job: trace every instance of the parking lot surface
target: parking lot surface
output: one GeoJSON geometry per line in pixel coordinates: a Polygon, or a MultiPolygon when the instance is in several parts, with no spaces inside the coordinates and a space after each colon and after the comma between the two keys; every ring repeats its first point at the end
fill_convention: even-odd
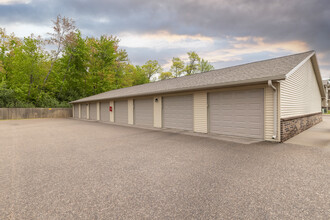
{"type": "Polygon", "coordinates": [[[69,119],[37,119],[25,120],[0,121],[0,219],[330,219],[330,147],[309,147],[291,144],[278,144],[265,142],[250,144],[241,144],[202,137],[198,137],[175,133],[69,119]]]}

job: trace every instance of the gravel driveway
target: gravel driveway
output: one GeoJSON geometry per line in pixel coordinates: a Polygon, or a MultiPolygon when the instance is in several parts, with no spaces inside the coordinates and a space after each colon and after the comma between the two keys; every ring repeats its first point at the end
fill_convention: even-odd
{"type": "Polygon", "coordinates": [[[194,136],[106,124],[68,119],[37,119],[30,120],[0,121],[0,219],[330,219],[330,148],[308,147],[289,144],[275,144],[265,142],[247,145],[194,136]]]}

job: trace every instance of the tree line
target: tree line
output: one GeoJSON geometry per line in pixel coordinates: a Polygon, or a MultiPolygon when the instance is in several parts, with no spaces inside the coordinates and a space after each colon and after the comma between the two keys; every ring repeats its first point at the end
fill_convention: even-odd
{"type": "Polygon", "coordinates": [[[69,107],[68,102],[107,91],[146,83],[156,80],[162,80],[209,71],[215,68],[206,60],[200,58],[196,52],[188,52],[189,61],[186,63],[177,57],[173,57],[170,71],[164,71],[157,60],[149,60],[142,66],[134,65],[129,61],[127,52],[119,47],[119,40],[116,36],[108,35],[103,35],[99,37],[83,37],[73,20],[59,15],[53,22],[53,32],[49,34],[49,38],[44,39],[39,36],[31,35],[22,39],[17,37],[13,34],[7,34],[4,29],[0,27],[0,107],[69,107]]]}

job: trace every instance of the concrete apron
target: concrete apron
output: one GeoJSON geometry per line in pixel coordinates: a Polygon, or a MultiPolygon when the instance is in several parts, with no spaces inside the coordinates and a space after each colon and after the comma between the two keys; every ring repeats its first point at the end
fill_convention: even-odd
{"type": "Polygon", "coordinates": [[[291,144],[308,146],[319,147],[330,147],[330,115],[323,115],[323,121],[320,123],[310,128],[305,131],[286,141],[283,143],[287,143],[291,144]]]}
{"type": "Polygon", "coordinates": [[[107,122],[91,120],[78,119],[78,120],[82,120],[92,122],[102,123],[115,125],[118,126],[122,126],[136,128],[150,130],[166,132],[193,136],[202,137],[220,140],[224,141],[237,143],[242,144],[251,144],[258,143],[264,141],[263,139],[259,139],[246,137],[234,136],[225,135],[217,134],[210,134],[198,133],[191,131],[182,130],[178,129],[162,128],[146,127],[134,125],[124,124],[115,123],[111,122],[107,122]]]}

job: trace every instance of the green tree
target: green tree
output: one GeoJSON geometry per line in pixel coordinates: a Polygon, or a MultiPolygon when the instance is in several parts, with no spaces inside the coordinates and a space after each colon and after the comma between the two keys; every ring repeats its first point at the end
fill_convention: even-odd
{"type": "Polygon", "coordinates": [[[53,32],[49,40],[45,40],[39,37],[30,36],[22,39],[18,38],[13,34],[7,35],[4,29],[0,28],[0,81],[1,85],[0,94],[0,107],[22,107],[26,106],[47,107],[59,107],[68,106],[68,102],[84,97],[119,88],[141,84],[149,82],[151,78],[162,71],[161,67],[156,60],[147,61],[142,67],[133,65],[129,62],[127,52],[119,48],[119,40],[114,36],[110,36],[104,35],[98,38],[91,38],[87,37],[83,38],[81,32],[76,28],[73,20],[59,15],[54,22],[53,32]],[[50,53],[45,48],[55,48],[50,53]]]}
{"type": "Polygon", "coordinates": [[[84,79],[87,79],[87,68],[89,56],[90,51],[86,44],[86,40],[81,37],[81,34],[78,30],[78,32],[71,43],[66,45],[64,49],[62,57],[58,61],[55,69],[57,73],[54,81],[52,84],[55,86],[52,89],[60,101],[69,101],[73,100],[78,99],[86,95],[85,90],[85,83],[84,79]]]}
{"type": "Polygon", "coordinates": [[[185,66],[183,61],[178,57],[173,57],[172,61],[172,65],[170,70],[174,75],[176,77],[180,77],[184,70],[184,68],[185,66]]]}
{"type": "Polygon", "coordinates": [[[116,37],[103,35],[99,38],[87,38],[87,44],[90,49],[90,57],[88,67],[88,75],[89,82],[92,87],[92,91],[87,92],[91,95],[114,89],[122,88],[123,73],[124,71],[123,64],[128,62],[127,58],[127,54],[125,50],[120,50],[118,45],[119,41],[116,37]]]}
{"type": "Polygon", "coordinates": [[[49,45],[53,45],[57,48],[56,49],[51,51],[51,64],[47,74],[44,80],[44,84],[46,83],[53,69],[55,63],[62,52],[64,47],[68,44],[70,44],[73,39],[74,41],[75,34],[77,30],[75,24],[75,23],[72,19],[65,17],[62,18],[59,14],[56,19],[56,20],[52,21],[54,25],[53,28],[54,33],[50,33],[48,34],[52,37],[48,40],[49,45]]]}
{"type": "Polygon", "coordinates": [[[9,83],[11,89],[14,89],[18,100],[25,100],[33,102],[37,99],[39,93],[39,89],[45,69],[45,62],[42,45],[42,40],[31,35],[30,37],[24,38],[23,42],[15,47],[13,51],[14,55],[9,58],[10,60],[8,64],[10,67],[10,77],[7,78],[7,82],[9,83]]]}
{"type": "Polygon", "coordinates": [[[146,75],[143,71],[141,67],[137,65],[137,66],[127,63],[128,64],[124,65],[124,73],[122,87],[126,87],[148,83],[149,81],[146,75]]]}
{"type": "Polygon", "coordinates": [[[189,61],[185,68],[186,74],[187,75],[189,75],[197,73],[199,69],[199,66],[200,58],[196,52],[193,51],[191,52],[186,53],[188,54],[189,61]]]}
{"type": "Polygon", "coordinates": [[[158,62],[159,61],[153,60],[148,60],[142,67],[142,69],[146,75],[149,81],[150,81],[155,74],[160,73],[162,72],[162,68],[158,62]]]}
{"type": "Polygon", "coordinates": [[[173,76],[172,72],[161,72],[159,76],[159,80],[163,80],[173,78],[173,76]]]}
{"type": "Polygon", "coordinates": [[[199,63],[199,72],[201,72],[201,73],[209,71],[214,70],[214,68],[207,60],[201,59],[199,63]]]}

